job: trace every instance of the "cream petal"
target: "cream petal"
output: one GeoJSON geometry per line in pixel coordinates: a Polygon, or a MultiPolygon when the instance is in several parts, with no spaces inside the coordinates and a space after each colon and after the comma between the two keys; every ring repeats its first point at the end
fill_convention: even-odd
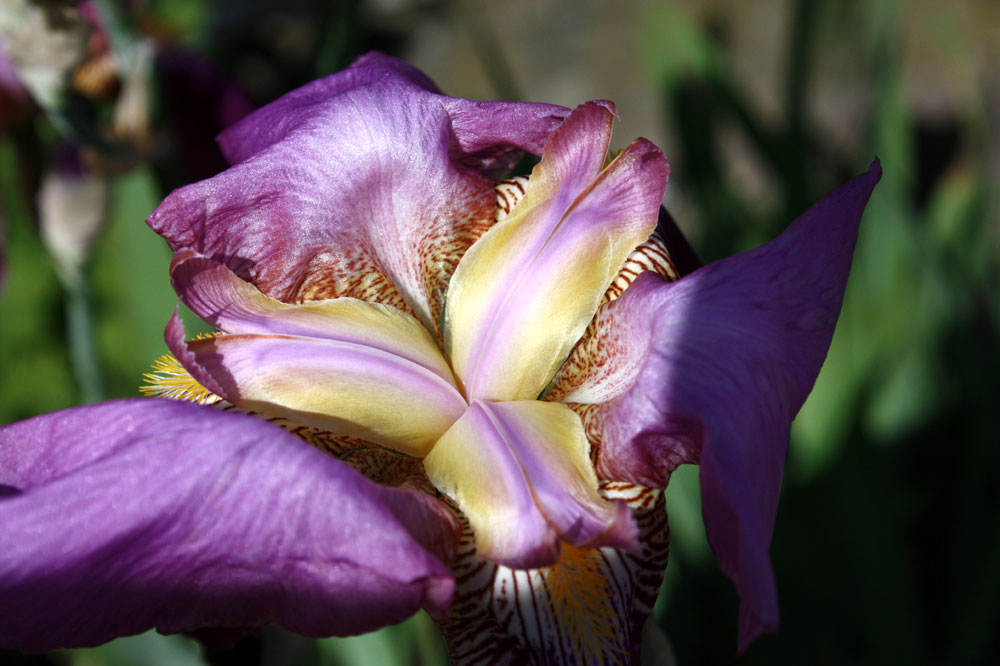
{"type": "Polygon", "coordinates": [[[435,446],[424,462],[429,477],[436,487],[452,497],[469,520],[475,535],[480,556],[516,568],[546,566],[557,560],[560,540],[579,546],[614,546],[634,549],[637,536],[635,524],[625,504],[604,501],[597,491],[598,482],[589,458],[589,447],[579,417],[563,404],[532,401],[493,403],[475,401],[435,446]]]}
{"type": "Polygon", "coordinates": [[[349,340],[332,340],[282,335],[226,335],[178,343],[174,325],[170,349],[199,382],[209,381],[211,390],[238,407],[268,417],[281,417],[343,435],[361,438],[413,456],[424,456],[464,410],[466,403],[453,383],[405,357],[377,347],[349,340]]]}
{"type": "Polygon", "coordinates": [[[453,375],[434,339],[414,317],[390,306],[348,298],[332,299],[295,304],[284,303],[263,293],[252,284],[241,279],[227,267],[190,250],[181,250],[175,255],[171,268],[171,280],[182,301],[196,314],[213,326],[230,334],[287,335],[342,341],[379,349],[401,357],[433,372],[450,383],[454,383],[453,375]]]}
{"type": "Polygon", "coordinates": [[[552,135],[531,178],[530,187],[505,220],[492,227],[465,255],[451,280],[445,311],[445,342],[455,370],[470,398],[499,401],[535,399],[545,387],[590,322],[605,292],[631,251],[653,232],[669,169],[660,150],[642,138],[636,141],[602,172],[613,116],[609,107],[591,102],[576,109],[552,135]]]}

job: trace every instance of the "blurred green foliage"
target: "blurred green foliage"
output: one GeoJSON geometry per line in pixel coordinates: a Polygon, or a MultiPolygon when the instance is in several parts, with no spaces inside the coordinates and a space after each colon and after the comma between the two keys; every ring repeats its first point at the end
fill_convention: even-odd
{"type": "MultiPolygon", "coordinates": [[[[901,43],[906,2],[795,1],[782,40],[787,40],[781,117],[766,114],[737,78],[724,30],[696,17],[685,3],[642,2],[635,31],[648,76],[661,95],[667,129],[678,140],[671,185],[684,192],[697,251],[707,262],[767,241],[834,185],[861,171],[873,156],[881,158],[884,176],[867,209],[843,312],[824,370],[794,426],[785,487],[772,550],[783,608],[783,629],[735,658],[736,597],[716,568],[702,527],[696,468],[678,469],[667,493],[672,532],[672,560],[654,617],[670,638],[680,663],[947,664],[1000,663],[1000,458],[995,421],[1000,367],[1000,265],[996,163],[990,163],[991,121],[986,102],[956,110],[937,134],[909,104],[901,43]],[[810,104],[825,53],[846,48],[852,54],[842,72],[869,106],[854,145],[843,145],[820,132],[810,104]],[[733,174],[728,148],[735,133],[767,188],[766,196],[750,195],[733,174]]],[[[33,169],[10,135],[0,139],[0,200],[5,224],[7,275],[0,302],[0,424],[79,403],[81,397],[67,350],[66,297],[38,235],[30,195],[33,169]]],[[[104,398],[134,396],[142,373],[163,350],[162,327],[177,301],[167,282],[168,248],[141,223],[163,195],[162,165],[144,163],[114,176],[108,225],[93,256],[89,288],[104,398]]],[[[361,2],[292,4],[319,28],[306,49],[290,53],[262,44],[254,12],[268,3],[221,3],[222,12],[194,0],[148,1],[146,19],[172,38],[210,54],[232,74],[258,72],[250,93],[259,104],[319,74],[334,71],[373,45],[394,52],[406,36],[366,22],[361,2]]],[[[393,664],[445,664],[445,649],[430,619],[421,614],[398,626],[357,638],[309,641],[271,630],[234,653],[209,656],[210,663],[393,664]]],[[[0,664],[56,663],[77,666],[204,663],[194,641],[149,633],[92,649],[35,657],[0,652],[0,664]]],[[[973,48],[960,31],[941,29],[932,47],[959,53],[973,48]]],[[[188,332],[197,332],[197,319],[187,313],[188,332]]]]}

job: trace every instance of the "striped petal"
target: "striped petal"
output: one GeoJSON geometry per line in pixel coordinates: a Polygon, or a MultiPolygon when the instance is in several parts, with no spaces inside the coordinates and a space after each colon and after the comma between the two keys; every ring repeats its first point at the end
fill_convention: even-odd
{"type": "MultiPolygon", "coordinates": [[[[423,456],[463,412],[467,404],[452,382],[394,350],[381,348],[363,339],[324,339],[286,335],[229,335],[186,341],[176,313],[167,329],[167,344],[180,362],[202,385],[241,409],[324,429],[334,434],[361,438],[413,456],[423,456]]],[[[352,302],[365,309],[371,304],[352,302]]]]}
{"type": "Polygon", "coordinates": [[[590,322],[605,292],[631,251],[654,231],[669,169],[659,149],[640,138],[602,171],[610,137],[613,111],[604,104],[591,102],[576,109],[548,141],[525,194],[504,220],[493,227],[466,254],[451,280],[446,307],[445,340],[450,359],[470,398],[500,401],[534,399],[544,389],[590,322]]]}
{"type": "Polygon", "coordinates": [[[705,522],[719,564],[741,594],[740,641],[741,650],[763,631],[775,629],[778,619],[777,597],[768,552],[776,511],[790,424],[811,389],[825,357],[840,309],[862,212],[882,172],[876,160],[864,174],[822,199],[772,242],[754,250],[711,264],[669,284],[651,273],[643,274],[607,310],[595,334],[623,357],[594,385],[613,391],[615,397],[584,412],[588,428],[601,442],[598,470],[603,477],[662,488],[673,469],[682,462],[699,462],[705,522]]]}
{"type": "Polygon", "coordinates": [[[476,666],[489,663],[498,666],[552,666],[639,665],[639,648],[643,629],[658,595],[667,561],[669,536],[662,492],[620,482],[601,482],[601,493],[605,498],[627,502],[636,517],[642,551],[635,554],[608,547],[589,549],[564,546],[557,564],[537,569],[519,570],[484,560],[477,555],[473,534],[466,524],[451,571],[458,585],[448,621],[441,625],[454,666],[476,666]]]}
{"type": "Polygon", "coordinates": [[[287,304],[266,295],[224,266],[189,250],[182,250],[175,255],[171,268],[171,280],[182,301],[196,314],[214,327],[231,334],[281,335],[318,338],[376,349],[397,356],[429,370],[453,385],[453,375],[437,344],[427,331],[415,318],[389,306],[345,298],[294,304],[287,304]]]}
{"type": "Polygon", "coordinates": [[[261,420],[188,403],[151,399],[131,399],[67,410],[0,427],[0,647],[33,651],[90,645],[154,628],[166,634],[210,628],[253,628],[275,623],[307,636],[356,634],[401,621],[423,606],[439,617],[447,615],[453,584],[445,565],[454,551],[458,528],[443,504],[420,492],[382,487],[279,428],[261,420]]]}
{"type": "Polygon", "coordinates": [[[433,333],[438,331],[442,295],[461,255],[492,224],[495,194],[489,177],[469,167],[474,163],[487,166],[534,146],[558,124],[564,111],[547,105],[504,105],[503,126],[488,127],[484,120],[473,121],[473,108],[432,91],[426,77],[385,56],[372,55],[360,60],[354,68],[314,83],[249,116],[222,139],[228,158],[241,161],[216,177],[174,191],[152,214],[147,222],[177,250],[188,247],[227,266],[271,296],[287,302],[349,296],[411,310],[433,333]]]}
{"type": "Polygon", "coordinates": [[[564,405],[531,401],[492,403],[476,401],[440,440],[423,462],[433,485],[453,498],[470,522],[476,535],[478,552],[482,557],[514,567],[538,567],[558,560],[560,540],[578,546],[611,545],[628,548],[635,547],[636,529],[625,504],[604,501],[597,492],[597,481],[589,456],[589,447],[579,417],[564,405]]]}

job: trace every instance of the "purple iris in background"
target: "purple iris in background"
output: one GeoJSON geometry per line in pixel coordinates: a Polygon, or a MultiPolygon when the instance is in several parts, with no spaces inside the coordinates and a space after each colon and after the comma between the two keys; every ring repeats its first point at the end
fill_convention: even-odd
{"type": "Polygon", "coordinates": [[[0,645],[30,650],[89,645],[155,627],[163,633],[255,627],[272,622],[307,636],[350,635],[400,621],[422,607],[441,622],[454,663],[628,663],[637,659],[640,634],[659,589],[668,553],[662,489],[679,463],[700,463],[705,523],[720,565],[740,593],[740,647],[778,624],[777,598],[768,554],[790,425],[822,365],[839,311],[862,211],[880,174],[878,165],[817,203],[773,243],[686,274],[685,249],[661,206],[669,169],[660,150],[642,138],[609,155],[614,107],[593,101],[571,110],[550,105],[471,101],[443,96],[424,74],[385,55],[369,54],[345,71],[315,82],[252,114],[218,137],[230,169],[172,193],[148,219],[175,251],[170,277],[181,300],[218,332],[189,340],[176,313],[166,328],[170,353],[159,360],[143,391],[154,396],[71,409],[3,427],[0,439],[0,645]],[[526,152],[542,156],[529,177],[503,178],[526,152]]]}

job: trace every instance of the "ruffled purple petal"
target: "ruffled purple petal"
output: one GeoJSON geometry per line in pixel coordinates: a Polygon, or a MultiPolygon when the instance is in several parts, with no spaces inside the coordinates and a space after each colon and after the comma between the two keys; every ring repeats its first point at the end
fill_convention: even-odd
{"type": "Polygon", "coordinates": [[[624,340],[634,343],[616,348],[642,356],[641,363],[622,362],[618,366],[632,374],[631,387],[589,416],[601,427],[603,441],[597,470],[607,479],[626,480],[652,487],[664,487],[671,471],[682,462],[699,462],[706,528],[720,565],[741,596],[739,649],[778,624],[777,596],[768,553],[774,522],[790,424],[810,391],[826,355],[841,306],[862,211],[882,173],[876,160],[866,173],[822,199],[770,244],[702,268],[672,284],[650,274],[641,275],[608,310],[599,332],[610,346],[624,340]]]}
{"type": "Polygon", "coordinates": [[[300,89],[247,117],[221,138],[226,156],[240,162],[214,178],[174,191],[150,217],[149,224],[166,238],[173,249],[190,248],[223,263],[268,294],[285,301],[351,296],[398,305],[394,298],[408,305],[431,331],[437,328],[441,295],[460,256],[492,222],[496,197],[490,179],[470,169],[473,164],[486,170],[522,149],[539,150],[543,139],[558,125],[566,110],[548,105],[489,104],[448,98],[433,92],[427,79],[407,65],[373,53],[349,69],[300,89]]]}
{"type": "Polygon", "coordinates": [[[478,101],[445,96],[427,75],[407,63],[378,52],[370,52],[360,58],[347,69],[305,85],[261,109],[245,120],[220,134],[218,141],[227,159],[233,164],[243,161],[283,138],[314,113],[313,107],[352,89],[391,80],[408,84],[415,91],[420,90],[430,94],[446,109],[450,118],[455,144],[452,148],[452,159],[476,170],[495,170],[510,166],[526,151],[539,155],[548,136],[568,113],[568,109],[551,104],[478,101]]]}
{"type": "Polygon", "coordinates": [[[0,605],[0,646],[34,651],[95,644],[155,627],[164,633],[277,624],[310,637],[363,632],[401,620],[421,607],[446,615],[454,584],[441,560],[451,559],[455,543],[454,523],[441,503],[419,492],[376,485],[342,463],[263,420],[187,403],[135,398],[58,412],[0,428],[0,605]]]}
{"type": "Polygon", "coordinates": [[[414,88],[437,94],[441,92],[430,78],[412,65],[378,52],[371,52],[359,58],[347,69],[309,83],[283,96],[220,133],[217,140],[224,155],[231,164],[242,162],[286,136],[304,122],[308,122],[315,113],[314,107],[354,88],[387,80],[393,80],[411,84],[414,88]]]}

